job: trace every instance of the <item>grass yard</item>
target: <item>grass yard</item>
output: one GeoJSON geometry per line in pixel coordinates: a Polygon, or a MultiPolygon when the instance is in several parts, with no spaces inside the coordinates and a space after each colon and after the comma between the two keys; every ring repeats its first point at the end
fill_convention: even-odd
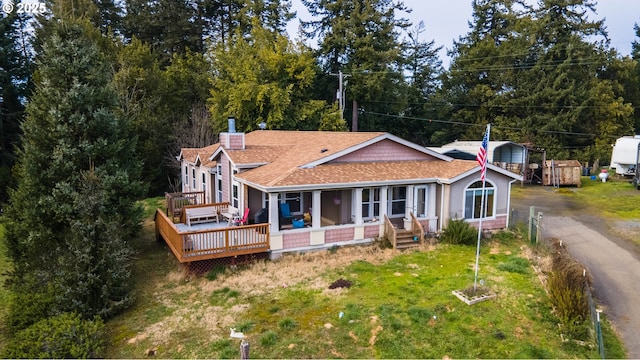
{"type": "MultiPolygon", "coordinates": [[[[138,301],[132,309],[107,324],[111,341],[106,358],[142,358],[149,349],[157,351],[156,356],[163,358],[239,358],[240,340],[229,338],[231,326],[245,333],[250,344],[250,357],[257,358],[499,358],[594,358],[599,356],[597,349],[561,341],[557,325],[541,282],[526,257],[531,251],[524,242],[512,235],[500,236],[500,240],[485,244],[481,250],[479,277],[498,297],[469,307],[450,293],[472,285],[475,247],[439,245],[412,252],[400,253],[374,246],[349,248],[298,255],[288,255],[276,262],[260,262],[250,266],[230,269],[209,278],[186,276],[165,246],[154,241],[152,224],[148,222],[139,249],[137,277],[139,282],[138,301]],[[340,279],[351,281],[351,288],[329,289],[329,285],[340,279]]],[[[624,357],[618,340],[605,324],[605,338],[613,344],[608,357],[624,357]]]]}
{"type": "Polygon", "coordinates": [[[610,181],[604,183],[599,180],[591,180],[587,177],[582,177],[582,185],[579,191],[571,192],[581,202],[588,204],[590,209],[598,210],[605,216],[627,220],[636,219],[640,221],[640,192],[626,180],[610,181]]]}

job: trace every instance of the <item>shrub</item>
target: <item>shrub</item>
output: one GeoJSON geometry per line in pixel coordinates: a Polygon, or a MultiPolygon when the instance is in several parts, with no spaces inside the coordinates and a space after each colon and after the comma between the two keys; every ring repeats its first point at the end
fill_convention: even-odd
{"type": "Polygon", "coordinates": [[[479,232],[463,219],[450,219],[448,223],[441,236],[441,241],[445,243],[453,244],[474,245],[476,244],[478,233],[479,232]]]}
{"type": "Polygon", "coordinates": [[[222,275],[226,272],[226,268],[222,265],[216,265],[207,273],[206,278],[210,281],[214,281],[219,277],[217,276],[222,275]]]}
{"type": "Polygon", "coordinates": [[[282,330],[291,330],[295,329],[298,325],[296,321],[294,319],[290,318],[285,318],[281,320],[280,320],[278,324],[279,328],[282,330]]]}
{"type": "Polygon", "coordinates": [[[552,271],[549,277],[548,284],[550,297],[555,308],[564,330],[567,334],[575,338],[582,338],[586,335],[585,326],[589,317],[589,306],[586,292],[590,284],[590,279],[583,275],[583,267],[569,255],[565,249],[557,245],[556,246],[552,262],[552,271]]]}
{"type": "Polygon", "coordinates": [[[261,345],[266,347],[275,345],[278,339],[278,334],[273,331],[267,331],[262,335],[260,339],[260,343],[261,345]]]}
{"type": "Polygon", "coordinates": [[[2,357],[7,358],[95,358],[99,357],[105,346],[103,338],[104,325],[101,319],[97,317],[93,320],[83,320],[77,313],[65,313],[39,321],[27,328],[16,333],[3,352],[2,357]]]}

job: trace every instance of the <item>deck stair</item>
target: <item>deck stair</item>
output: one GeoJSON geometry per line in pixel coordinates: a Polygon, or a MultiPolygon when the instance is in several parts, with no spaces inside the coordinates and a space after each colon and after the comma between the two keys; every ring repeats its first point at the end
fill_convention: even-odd
{"type": "Polygon", "coordinates": [[[400,250],[417,247],[421,244],[420,239],[410,230],[396,229],[396,248],[400,250]]]}

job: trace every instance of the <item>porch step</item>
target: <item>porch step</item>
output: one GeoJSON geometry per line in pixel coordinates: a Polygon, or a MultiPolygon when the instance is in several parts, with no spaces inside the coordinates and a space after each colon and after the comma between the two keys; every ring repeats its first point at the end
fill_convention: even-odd
{"type": "Polygon", "coordinates": [[[396,248],[400,250],[420,246],[420,239],[414,240],[416,237],[411,231],[402,229],[398,229],[396,232],[396,248]]]}

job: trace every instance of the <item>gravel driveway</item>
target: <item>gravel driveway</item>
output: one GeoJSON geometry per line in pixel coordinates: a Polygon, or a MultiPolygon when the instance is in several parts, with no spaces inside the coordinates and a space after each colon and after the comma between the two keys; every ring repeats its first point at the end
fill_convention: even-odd
{"type": "Polygon", "coordinates": [[[530,187],[523,198],[517,197],[512,198],[513,220],[524,221],[528,216],[530,206],[536,206],[536,212],[543,211],[543,237],[548,238],[556,238],[562,240],[573,257],[585,266],[592,275],[595,296],[602,305],[604,312],[616,327],[627,348],[629,358],[640,359],[640,274],[640,250],[630,239],[640,239],[640,222],[620,222],[610,223],[596,215],[582,204],[578,204],[569,196],[556,193],[552,187],[530,187]]]}

